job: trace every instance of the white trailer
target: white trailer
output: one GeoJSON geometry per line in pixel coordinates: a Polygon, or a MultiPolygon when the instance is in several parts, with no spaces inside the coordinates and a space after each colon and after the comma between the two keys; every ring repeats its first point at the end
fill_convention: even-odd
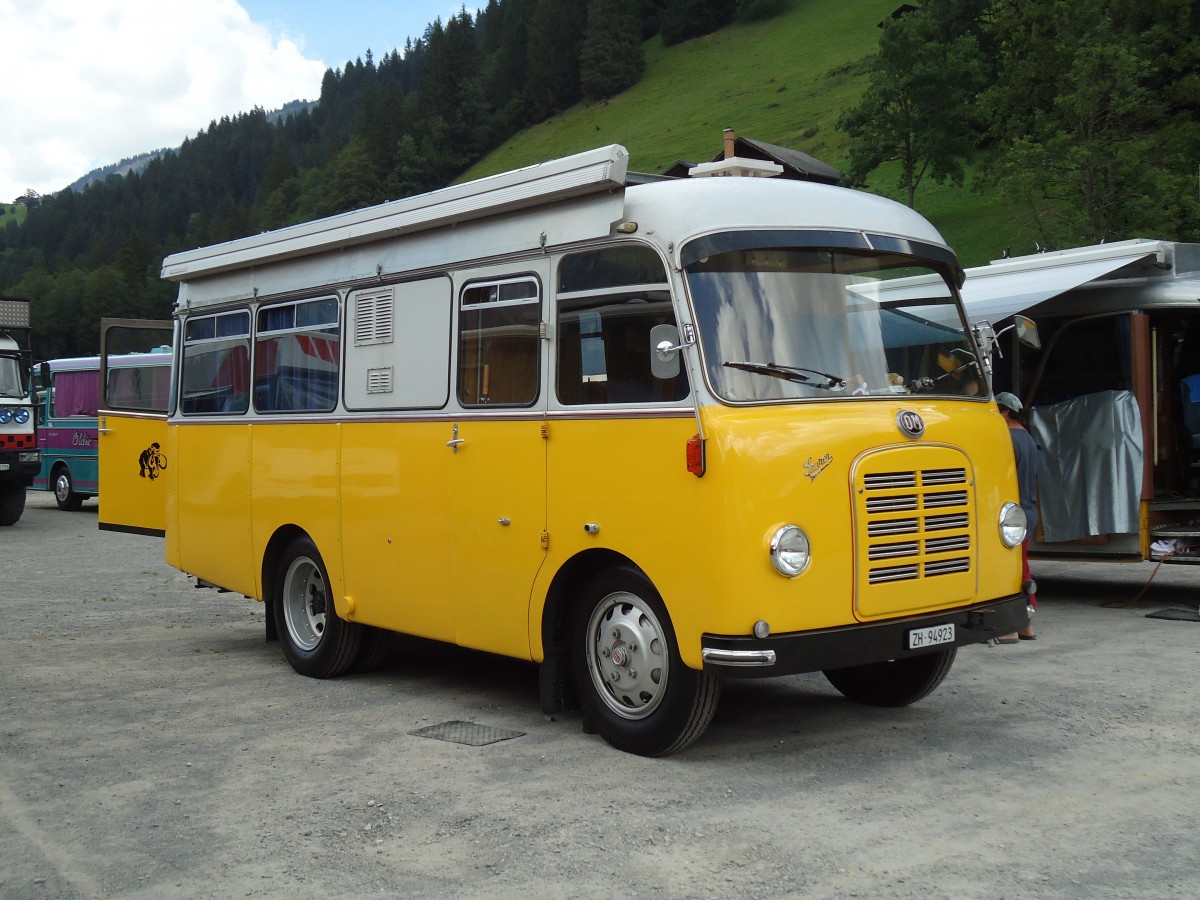
{"type": "Polygon", "coordinates": [[[1200,563],[1200,244],[1139,239],[999,260],[966,271],[963,299],[972,322],[991,321],[999,332],[1013,315],[1022,314],[1037,322],[1042,344],[1038,350],[1001,340],[1002,357],[994,360],[994,388],[1018,394],[1043,453],[1039,476],[1041,522],[1031,552],[1042,555],[1163,560],[1172,563],[1200,563]]]}

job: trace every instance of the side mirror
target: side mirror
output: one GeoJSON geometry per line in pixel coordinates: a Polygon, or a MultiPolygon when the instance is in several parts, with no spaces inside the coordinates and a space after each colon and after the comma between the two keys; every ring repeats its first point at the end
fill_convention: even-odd
{"type": "Polygon", "coordinates": [[[1032,349],[1042,349],[1036,323],[1031,319],[1022,315],[1015,315],[1013,324],[996,332],[988,322],[982,321],[975,324],[972,328],[977,344],[986,357],[990,357],[993,351],[1002,356],[999,344],[999,337],[1016,328],[1016,335],[1020,343],[1032,349]]]}
{"type": "Polygon", "coordinates": [[[1018,315],[1014,317],[1014,326],[1016,329],[1018,341],[1025,346],[1035,349],[1041,349],[1041,345],[1040,338],[1036,324],[1032,319],[1022,315],[1018,315]]]}
{"type": "Polygon", "coordinates": [[[686,345],[680,343],[680,336],[677,326],[669,324],[659,324],[650,329],[651,361],[651,373],[655,379],[672,379],[680,374],[680,360],[678,351],[686,345]]]}

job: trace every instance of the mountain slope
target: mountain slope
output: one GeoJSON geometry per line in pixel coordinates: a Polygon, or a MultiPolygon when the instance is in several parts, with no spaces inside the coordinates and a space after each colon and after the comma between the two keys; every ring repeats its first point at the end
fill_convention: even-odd
{"type": "MultiPolygon", "coordinates": [[[[834,127],[843,110],[857,102],[867,84],[866,60],[877,48],[880,23],[898,6],[897,0],[795,0],[786,13],[765,22],[734,24],[714,34],[668,49],[657,36],[646,43],[647,70],[640,83],[607,103],[591,106],[580,104],[547,121],[515,135],[464,174],[463,181],[610,143],[623,143],[630,152],[632,169],[658,173],[680,159],[705,162],[721,149],[723,128],[732,128],[740,135],[799,149],[843,170],[847,167],[847,137],[834,127]]],[[[1007,244],[1024,252],[1027,241],[1017,223],[1014,211],[993,197],[973,193],[966,188],[929,184],[917,191],[917,206],[940,230],[968,266],[999,257],[1007,244]]],[[[884,169],[871,181],[873,191],[900,199],[895,173],[884,169]]]]}

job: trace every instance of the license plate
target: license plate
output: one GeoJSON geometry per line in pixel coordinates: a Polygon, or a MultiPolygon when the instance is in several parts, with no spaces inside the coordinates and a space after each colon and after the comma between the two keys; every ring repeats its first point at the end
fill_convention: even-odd
{"type": "Polygon", "coordinates": [[[954,642],[955,638],[955,625],[950,623],[912,630],[908,634],[908,649],[913,650],[954,642]]]}

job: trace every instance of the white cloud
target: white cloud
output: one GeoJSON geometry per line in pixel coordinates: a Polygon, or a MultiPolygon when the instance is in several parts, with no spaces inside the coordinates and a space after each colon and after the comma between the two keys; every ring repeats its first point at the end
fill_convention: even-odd
{"type": "Polygon", "coordinates": [[[4,35],[4,77],[0,82],[0,200],[7,202],[30,187],[42,194],[57,191],[92,169],[153,149],[176,146],[215,120],[260,106],[272,110],[293,99],[317,99],[326,64],[306,57],[292,40],[275,36],[252,20],[236,0],[0,0],[0,34],[4,35]]]}

